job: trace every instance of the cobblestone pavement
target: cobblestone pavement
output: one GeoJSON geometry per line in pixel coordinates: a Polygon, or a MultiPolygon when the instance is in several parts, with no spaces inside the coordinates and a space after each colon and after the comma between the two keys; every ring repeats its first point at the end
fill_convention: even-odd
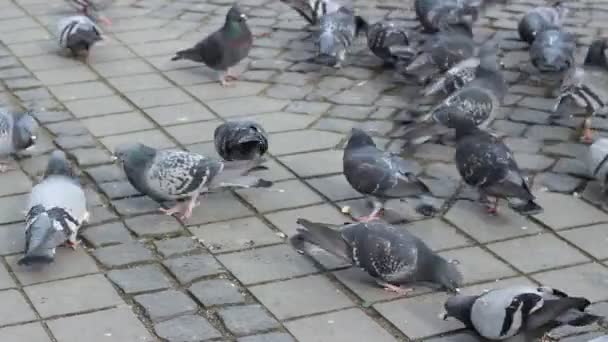
{"type": "MultiPolygon", "coordinates": [[[[187,47],[221,24],[231,0],[140,0],[119,0],[105,13],[115,21],[105,43],[95,48],[88,65],[60,56],[51,35],[57,20],[68,13],[62,0],[0,0],[0,101],[11,107],[23,106],[39,110],[36,115],[44,127],[37,149],[19,160],[20,169],[0,176],[0,341],[15,342],[177,341],[308,342],[439,340],[468,341],[456,322],[436,318],[445,295],[422,288],[404,299],[373,286],[367,276],[320,252],[312,259],[297,254],[285,241],[294,232],[296,217],[338,223],[348,219],[339,212],[342,205],[361,208],[362,201],[341,176],[341,152],[333,148],[351,127],[362,125],[376,130],[379,142],[397,151],[401,143],[386,137],[399,136],[399,121],[415,89],[401,85],[361,45],[342,70],[322,69],[299,61],[311,56],[312,44],[300,41],[305,23],[276,0],[242,0],[255,33],[272,32],[270,38],[257,39],[249,59],[241,64],[242,80],[232,89],[222,89],[207,68],[188,63],[168,61],[174,50],[187,47]],[[265,176],[286,192],[244,191],[209,195],[186,224],[156,213],[157,204],[145,197],[139,197],[110,158],[110,150],[118,143],[137,140],[160,148],[178,147],[213,155],[212,131],[222,120],[245,117],[261,122],[270,133],[271,161],[265,176]],[[57,146],[74,156],[86,185],[93,221],[82,231],[85,247],[76,251],[60,249],[55,263],[42,270],[28,270],[15,265],[23,246],[23,207],[28,192],[40,176],[48,153],[57,146]]],[[[415,153],[427,177],[435,179],[432,191],[443,208],[438,217],[424,220],[414,211],[414,201],[390,203],[389,220],[402,223],[446,257],[460,259],[467,284],[464,291],[477,291],[503,284],[530,283],[551,285],[591,299],[594,312],[608,313],[608,217],[596,184],[589,181],[581,159],[587,147],[575,142],[576,119],[563,119],[560,126],[549,126],[547,109],[553,104],[544,91],[518,74],[518,65],[527,61],[527,53],[513,30],[522,12],[541,1],[514,1],[480,21],[475,33],[480,38],[503,35],[504,60],[511,86],[506,106],[492,127],[509,135],[507,140],[521,166],[533,176],[535,190],[546,212],[528,220],[503,207],[500,216],[488,217],[480,206],[468,200],[472,192],[460,186],[452,161],[454,150],[449,144],[427,144],[415,153]]],[[[580,44],[589,44],[593,36],[608,34],[608,1],[573,1],[566,27],[580,36],[580,44]]],[[[409,1],[380,1],[360,1],[360,13],[373,21],[385,16],[416,25],[409,1]]],[[[599,332],[567,329],[559,332],[573,341],[585,341],[599,332]]],[[[594,123],[604,136],[608,120],[596,119],[594,123]]]]}

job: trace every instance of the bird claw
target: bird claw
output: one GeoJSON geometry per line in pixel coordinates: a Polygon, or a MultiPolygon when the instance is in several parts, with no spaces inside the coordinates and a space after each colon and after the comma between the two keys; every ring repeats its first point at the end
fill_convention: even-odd
{"type": "Polygon", "coordinates": [[[358,218],[354,218],[355,221],[360,222],[369,222],[378,219],[382,215],[383,211],[384,210],[381,210],[375,213],[372,213],[368,215],[359,217],[358,218]]]}
{"type": "Polygon", "coordinates": [[[392,292],[401,295],[405,296],[414,291],[414,289],[410,288],[402,288],[402,287],[390,284],[382,284],[384,290],[388,292],[392,292]]]}
{"type": "Polygon", "coordinates": [[[222,87],[232,87],[236,84],[230,82],[226,79],[222,79],[220,82],[222,87]]]}
{"type": "Polygon", "coordinates": [[[77,250],[76,249],[81,243],[81,241],[77,240],[67,240],[65,243],[65,245],[73,250],[77,250]]]}
{"type": "Polygon", "coordinates": [[[259,33],[261,34],[252,35],[256,38],[263,38],[268,37],[272,34],[269,32],[263,32],[265,33],[259,33]]]}

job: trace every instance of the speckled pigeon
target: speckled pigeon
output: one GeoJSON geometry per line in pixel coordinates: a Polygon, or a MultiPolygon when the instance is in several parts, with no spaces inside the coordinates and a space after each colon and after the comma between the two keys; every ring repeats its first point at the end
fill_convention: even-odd
{"type": "Polygon", "coordinates": [[[309,24],[314,25],[318,24],[321,17],[329,13],[336,12],[341,6],[338,2],[331,0],[280,0],[281,2],[286,4],[300,14],[309,24]]]}
{"type": "Polygon", "coordinates": [[[390,21],[380,21],[370,25],[367,29],[367,43],[370,50],[385,63],[385,66],[393,66],[399,63],[409,64],[416,54],[416,49],[412,44],[412,37],[413,32],[409,32],[406,27],[396,22],[390,21]]]}
{"type": "Polygon", "coordinates": [[[573,326],[587,326],[599,321],[602,317],[583,312],[590,305],[590,301],[581,297],[570,297],[562,291],[546,287],[520,286],[513,286],[508,288],[494,289],[480,295],[457,295],[449,298],[445,304],[445,311],[444,318],[453,317],[459,320],[468,328],[487,340],[504,340],[515,336],[522,337],[524,341],[533,341],[544,336],[551,330],[560,326],[568,325],[573,326]]]}
{"type": "MultiPolygon", "coordinates": [[[[451,122],[454,115],[483,128],[493,121],[501,106],[507,91],[507,85],[501,71],[497,56],[492,47],[483,47],[479,60],[479,64],[475,71],[475,75],[472,81],[468,80],[464,86],[449,96],[436,106],[427,114],[419,119],[412,127],[407,129],[402,138],[409,144],[419,144],[427,141],[435,135],[440,135],[448,132],[453,126],[451,122]]],[[[453,87],[459,87],[458,82],[465,82],[464,81],[449,81],[457,84],[453,87]]],[[[472,66],[476,63],[472,58],[472,66]]]]}
{"type": "Polygon", "coordinates": [[[105,16],[101,11],[102,7],[106,7],[110,1],[78,0],[66,0],[70,5],[79,11],[83,15],[89,17],[92,21],[96,22],[100,22],[107,26],[111,25],[110,19],[105,16]]]}
{"type": "Polygon", "coordinates": [[[17,262],[20,264],[51,263],[54,259],[56,247],[65,243],[74,248],[78,243],[76,238],[79,228],[90,217],[86,207],[86,197],[78,179],[73,174],[68,160],[62,151],[54,151],[51,155],[42,182],[32,188],[26,218],[26,241],[24,257],[17,262]]]}
{"type": "Polygon", "coordinates": [[[534,8],[525,14],[518,24],[518,32],[521,39],[531,45],[535,39],[537,34],[551,27],[560,27],[562,20],[568,11],[563,5],[561,1],[559,1],[550,6],[541,6],[534,8]]]}
{"type": "Polygon", "coordinates": [[[561,82],[566,74],[575,65],[576,39],[574,35],[557,27],[552,27],[538,33],[530,48],[530,54],[531,64],[535,69],[532,70],[535,75],[540,77],[542,81],[551,82],[561,82]]]}
{"type": "Polygon", "coordinates": [[[224,123],[217,127],[214,132],[214,139],[216,150],[223,159],[228,161],[237,160],[249,160],[253,161],[258,160],[268,151],[268,136],[262,126],[255,122],[246,120],[240,121],[235,120],[224,123]]]}
{"type": "Polygon", "coordinates": [[[115,151],[115,158],[121,162],[128,179],[135,189],[148,196],[158,201],[178,200],[178,203],[171,209],[159,209],[167,215],[178,214],[180,218],[185,219],[190,217],[200,194],[216,188],[237,187],[247,188],[252,187],[269,187],[273,183],[258,178],[250,177],[245,177],[247,171],[248,163],[240,162],[226,162],[189,152],[169,150],[158,150],[139,143],[130,143],[118,146],[115,151]]]}
{"type": "Polygon", "coordinates": [[[11,168],[5,159],[10,155],[32,147],[35,143],[36,139],[36,133],[38,129],[38,125],[34,118],[28,113],[17,113],[9,112],[4,109],[0,109],[0,173],[8,170],[11,168]]]}
{"type": "Polygon", "coordinates": [[[355,16],[353,11],[345,7],[341,7],[336,12],[328,13],[321,17],[320,22],[320,28],[316,42],[318,50],[317,56],[313,57],[313,61],[326,65],[340,68],[345,59],[347,53],[355,38],[361,30],[366,30],[368,24],[359,16],[355,16]]]}
{"type": "Polygon", "coordinates": [[[457,141],[455,157],[456,166],[463,180],[469,185],[478,188],[482,202],[488,204],[488,212],[493,214],[497,213],[498,200],[501,198],[522,200],[523,204],[510,204],[513,209],[523,215],[534,215],[542,212],[542,208],[534,202],[534,198],[510,150],[505,144],[489,133],[481,130],[467,120],[454,120],[453,123],[456,129],[456,137],[457,141]],[[491,205],[487,196],[492,196],[496,198],[495,202],[491,205]]]}
{"type": "Polygon", "coordinates": [[[343,160],[343,172],[347,180],[352,187],[372,200],[374,210],[370,215],[356,219],[360,221],[371,221],[382,214],[385,201],[390,198],[399,198],[418,195],[429,191],[426,185],[415,176],[420,171],[419,166],[416,162],[404,159],[396,154],[379,150],[370,136],[360,129],[353,128],[344,151],[343,160]]]}
{"type": "Polygon", "coordinates": [[[61,19],[58,24],[58,28],[59,46],[64,49],[69,49],[73,56],[82,56],[85,60],[88,57],[90,48],[98,41],[102,40],[101,32],[95,23],[85,16],[72,16],[70,17],[61,19]]]}
{"type": "Polygon", "coordinates": [[[604,192],[608,191],[608,138],[598,138],[589,148],[587,158],[587,165],[589,173],[592,177],[596,179],[601,185],[604,192]]]}
{"type": "Polygon", "coordinates": [[[582,140],[587,143],[593,142],[593,136],[591,128],[591,120],[594,115],[599,112],[605,114],[608,109],[608,62],[605,51],[608,46],[606,39],[599,39],[592,42],[588,50],[583,66],[571,68],[565,78],[560,88],[560,93],[554,107],[554,112],[558,110],[563,101],[567,98],[572,98],[577,105],[581,107],[587,108],[590,114],[583,122],[583,127],[582,140]]]}
{"type": "Polygon", "coordinates": [[[178,51],[175,56],[170,60],[174,61],[184,59],[203,63],[213,69],[221,72],[220,81],[223,86],[231,85],[228,81],[238,79],[236,75],[231,74],[231,68],[247,57],[252,46],[253,38],[252,34],[246,22],[247,17],[235,3],[230,9],[227,14],[223,27],[211,34],[191,48],[178,51]]]}
{"type": "Polygon", "coordinates": [[[462,282],[462,276],[457,267],[455,262],[446,260],[432,251],[424,242],[404,229],[400,229],[380,221],[345,224],[337,230],[333,230],[326,224],[313,222],[300,218],[296,222],[304,228],[297,228],[297,234],[291,237],[290,241],[299,251],[306,251],[303,242],[315,245],[327,251],[356,265],[374,277],[378,284],[382,286],[387,290],[403,294],[411,290],[399,286],[403,284],[430,283],[450,291],[457,291],[462,282]]]}

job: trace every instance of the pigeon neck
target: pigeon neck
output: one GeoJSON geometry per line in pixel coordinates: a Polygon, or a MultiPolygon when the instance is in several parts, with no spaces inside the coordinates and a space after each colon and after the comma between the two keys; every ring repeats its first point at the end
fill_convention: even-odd
{"type": "Polygon", "coordinates": [[[226,21],[225,26],[226,31],[228,36],[231,37],[235,37],[241,34],[243,30],[243,28],[240,22],[234,21],[226,21]]]}

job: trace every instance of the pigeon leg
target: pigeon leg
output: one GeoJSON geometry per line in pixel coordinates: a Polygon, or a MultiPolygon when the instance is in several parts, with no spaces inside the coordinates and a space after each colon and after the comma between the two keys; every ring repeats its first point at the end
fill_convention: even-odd
{"type": "Polygon", "coordinates": [[[497,198],[496,197],[493,203],[494,204],[489,205],[487,209],[488,214],[493,215],[497,215],[498,211],[498,205],[499,199],[497,198]]]}
{"type": "Polygon", "coordinates": [[[480,191],[480,202],[484,204],[485,205],[487,209],[487,213],[492,215],[496,215],[497,213],[498,202],[498,198],[497,198],[493,201],[490,200],[487,195],[482,191],[480,191]]]}
{"type": "Polygon", "coordinates": [[[198,197],[200,193],[199,192],[195,192],[191,199],[187,202],[185,211],[182,216],[182,219],[189,219],[192,215],[193,210],[196,205],[198,204],[197,201],[198,197]]]}
{"type": "Polygon", "coordinates": [[[581,138],[581,141],[584,143],[589,144],[593,143],[593,132],[591,128],[591,118],[586,118],[583,122],[583,130],[581,138]]]}
{"type": "Polygon", "coordinates": [[[238,80],[240,76],[232,74],[231,70],[232,69],[228,68],[224,77],[228,80],[238,80]]]}
{"type": "Polygon", "coordinates": [[[174,207],[167,209],[163,208],[159,208],[159,210],[168,216],[172,216],[175,214],[180,214],[186,211],[186,207],[185,209],[186,203],[184,202],[178,202],[174,207]]]}
{"type": "Polygon", "coordinates": [[[356,221],[361,222],[367,222],[372,221],[378,218],[383,215],[384,209],[384,205],[380,201],[374,200],[373,203],[373,209],[371,213],[369,215],[356,218],[355,219],[356,221]]]}
{"type": "Polygon", "coordinates": [[[406,295],[415,290],[411,288],[403,288],[399,286],[390,284],[379,280],[377,280],[377,283],[384,288],[385,291],[393,292],[398,294],[401,295],[406,295]]]}
{"type": "Polygon", "coordinates": [[[81,243],[81,241],[77,240],[72,240],[68,239],[65,243],[66,246],[71,248],[72,250],[76,250],[76,249],[81,243]]]}

